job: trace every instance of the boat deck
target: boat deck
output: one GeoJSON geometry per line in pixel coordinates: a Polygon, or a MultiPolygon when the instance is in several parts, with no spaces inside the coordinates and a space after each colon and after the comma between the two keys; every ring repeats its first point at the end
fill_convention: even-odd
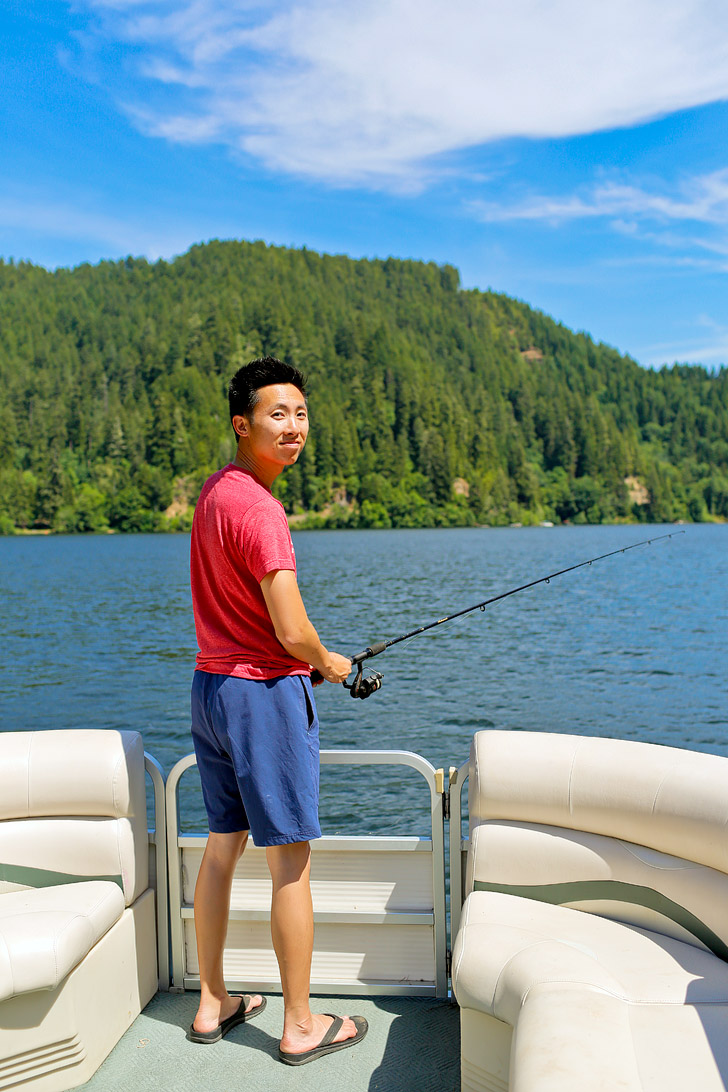
{"type": "Polygon", "coordinates": [[[339,998],[328,996],[312,1000],[313,1011],[364,1015],[369,1022],[369,1032],[362,1043],[300,1067],[285,1066],[276,1057],[284,1007],[281,995],[267,994],[267,1010],[256,1020],[233,1029],[225,1039],[209,1047],[191,1043],[184,1036],[197,1008],[198,994],[192,991],[184,993],[157,993],[91,1079],[80,1087],[86,1092],[201,1092],[239,1092],[243,1088],[254,1088],[256,1092],[279,1092],[289,1087],[297,1092],[344,1090],[348,1092],[455,1092],[459,1087],[459,1009],[447,1000],[393,996],[339,998]]]}

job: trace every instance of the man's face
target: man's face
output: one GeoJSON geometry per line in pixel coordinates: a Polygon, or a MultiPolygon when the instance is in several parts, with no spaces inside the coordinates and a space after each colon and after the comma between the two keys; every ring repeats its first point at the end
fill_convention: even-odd
{"type": "Polygon", "coordinates": [[[291,384],[277,384],[258,389],[259,400],[251,415],[234,418],[233,425],[247,443],[247,448],[252,458],[262,466],[277,468],[277,472],[296,462],[305,444],[309,428],[308,414],[305,399],[301,392],[291,384]]]}

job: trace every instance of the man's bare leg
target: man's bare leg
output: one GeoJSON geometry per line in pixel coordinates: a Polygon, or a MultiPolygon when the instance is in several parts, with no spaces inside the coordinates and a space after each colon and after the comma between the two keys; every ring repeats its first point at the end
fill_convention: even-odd
{"type": "MultiPolygon", "coordinates": [[[[311,962],[313,947],[313,914],[310,887],[310,847],[308,841],[269,847],[265,850],[273,883],[271,922],[272,939],[280,970],[284,1003],[284,1026],[280,1049],[290,1053],[302,1053],[318,1045],[332,1022],[331,1016],[311,1014],[309,1003],[311,962]]],[[[346,1018],[334,1041],[338,1042],[353,1037],[358,1031],[350,1019],[346,1018]]]]}
{"type": "MultiPolygon", "coordinates": [[[[244,831],[229,834],[210,833],[198,876],[194,897],[196,934],[201,986],[200,1004],[193,1023],[195,1030],[202,1032],[211,1031],[237,1011],[241,1002],[228,994],[223,977],[223,951],[228,923],[231,885],[236,865],[246,846],[248,834],[244,831]]],[[[261,1003],[260,994],[251,998],[248,1011],[261,1003]]]]}

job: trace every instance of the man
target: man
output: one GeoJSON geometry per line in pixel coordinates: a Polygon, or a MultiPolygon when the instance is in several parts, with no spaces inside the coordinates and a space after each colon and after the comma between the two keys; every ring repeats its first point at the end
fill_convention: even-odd
{"type": "Polygon", "coordinates": [[[200,1005],[187,1037],[201,1043],[216,1042],[234,1026],[261,1013],[266,1001],[258,995],[229,996],[223,981],[222,960],[233,872],[251,831],[256,845],[265,846],[272,882],[271,932],[282,981],[285,1021],[278,1055],[285,1063],[299,1065],[361,1041],[367,1030],[366,1021],[310,1013],[309,1000],[313,932],[309,840],[321,836],[318,820],[318,724],[310,677],[312,668],[321,680],[341,684],[351,671],[351,660],[325,648],[308,618],[297,584],[294,552],[283,506],[269,492],[275,479],[299,458],[309,430],[304,378],[297,369],[269,356],[240,368],[229,385],[230,417],[239,442],[235,459],[205,482],[196,508],[191,537],[191,585],[199,650],[192,689],[192,730],[210,831],[195,891],[195,920],[201,984],[200,1005]]]}

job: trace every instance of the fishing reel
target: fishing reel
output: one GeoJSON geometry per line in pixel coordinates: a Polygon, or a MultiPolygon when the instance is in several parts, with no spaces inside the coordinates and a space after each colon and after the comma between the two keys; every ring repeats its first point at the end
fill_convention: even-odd
{"type": "Polygon", "coordinates": [[[354,680],[351,684],[344,682],[344,687],[348,689],[352,698],[359,698],[363,700],[381,688],[383,680],[383,675],[375,670],[364,678],[361,663],[357,663],[357,674],[354,680]]]}

